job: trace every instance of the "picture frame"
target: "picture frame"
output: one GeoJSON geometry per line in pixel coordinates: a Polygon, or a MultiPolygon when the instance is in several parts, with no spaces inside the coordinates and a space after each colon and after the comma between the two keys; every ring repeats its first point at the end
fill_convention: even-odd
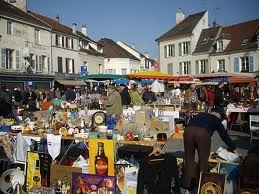
{"type": "Polygon", "coordinates": [[[201,172],[199,182],[198,190],[198,194],[224,194],[225,190],[225,184],[226,178],[225,174],[214,173],[206,172],[201,172]]]}
{"type": "Polygon", "coordinates": [[[93,193],[106,194],[104,193],[115,194],[116,192],[116,177],[114,176],[106,176],[93,174],[73,173],[72,174],[72,193],[93,193]]]}

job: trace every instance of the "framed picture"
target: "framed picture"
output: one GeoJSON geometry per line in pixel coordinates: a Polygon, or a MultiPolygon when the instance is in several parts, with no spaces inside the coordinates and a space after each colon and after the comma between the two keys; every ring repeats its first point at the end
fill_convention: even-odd
{"type": "Polygon", "coordinates": [[[226,176],[225,193],[226,194],[234,194],[239,193],[238,185],[239,185],[238,171],[240,167],[240,165],[239,164],[229,163],[220,163],[219,169],[219,173],[221,174],[225,174],[226,176]]]}
{"type": "Polygon", "coordinates": [[[93,174],[105,176],[114,176],[114,149],[115,149],[113,140],[99,139],[89,139],[88,143],[89,149],[89,168],[90,174],[93,174]]]}
{"type": "Polygon", "coordinates": [[[198,194],[224,194],[225,184],[225,179],[226,179],[224,174],[213,173],[207,172],[202,172],[200,176],[198,191],[198,194]]]}
{"type": "Polygon", "coordinates": [[[31,188],[36,187],[50,187],[50,168],[52,161],[52,157],[48,154],[44,153],[32,152],[28,151],[30,152],[27,152],[26,169],[26,189],[28,192],[31,188]]]}
{"type": "Polygon", "coordinates": [[[72,173],[72,193],[92,193],[105,194],[107,193],[111,194],[115,194],[116,192],[116,180],[115,176],[105,176],[88,174],[78,173],[72,173]]]}

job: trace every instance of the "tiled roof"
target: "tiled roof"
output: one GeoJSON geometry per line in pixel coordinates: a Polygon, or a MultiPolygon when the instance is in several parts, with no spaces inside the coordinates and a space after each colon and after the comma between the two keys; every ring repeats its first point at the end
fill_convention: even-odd
{"type": "Polygon", "coordinates": [[[59,32],[66,34],[72,35],[76,36],[75,35],[72,31],[72,29],[60,23],[55,19],[50,18],[46,16],[41,15],[37,13],[30,11],[27,12],[29,13],[36,17],[42,21],[50,25],[51,27],[52,25],[53,30],[59,32]]]}
{"type": "Polygon", "coordinates": [[[230,40],[229,44],[227,46],[224,51],[225,52],[240,50],[246,49],[257,48],[256,39],[256,34],[259,28],[259,19],[255,19],[250,21],[233,25],[229,26],[223,27],[218,38],[218,40],[222,39],[226,39],[230,40]]]}
{"type": "Polygon", "coordinates": [[[38,19],[34,17],[28,13],[10,4],[3,0],[0,0],[0,15],[8,15],[13,17],[18,18],[25,21],[30,23],[39,25],[50,28],[51,27],[38,19]]]}
{"type": "Polygon", "coordinates": [[[207,29],[203,29],[200,36],[198,41],[194,52],[193,53],[193,54],[198,53],[205,52],[209,52],[212,47],[213,42],[214,42],[217,37],[218,31],[219,33],[220,26],[216,26],[216,27],[209,28],[207,29]]]}
{"type": "Polygon", "coordinates": [[[98,41],[98,42],[104,46],[103,52],[105,57],[110,58],[129,58],[134,60],[138,60],[138,61],[140,60],[126,50],[117,44],[117,43],[110,39],[104,38],[98,41]]]}
{"type": "Polygon", "coordinates": [[[156,39],[156,41],[160,41],[164,39],[175,37],[181,35],[192,33],[193,29],[195,28],[197,24],[204,15],[206,13],[205,11],[203,12],[198,13],[191,15],[190,15],[167,32],[163,34],[163,35],[156,39]]]}

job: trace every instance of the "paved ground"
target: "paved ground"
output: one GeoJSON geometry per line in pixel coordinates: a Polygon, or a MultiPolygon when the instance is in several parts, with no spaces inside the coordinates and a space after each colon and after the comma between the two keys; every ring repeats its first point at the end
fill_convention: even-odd
{"type": "MultiPolygon", "coordinates": [[[[244,132],[237,131],[235,130],[230,130],[229,133],[233,141],[236,143],[238,152],[242,155],[245,156],[250,146],[250,136],[248,133],[244,132]]],[[[178,156],[183,156],[184,148],[183,143],[183,139],[171,139],[173,140],[168,140],[163,149],[167,152],[176,152],[180,155],[178,156]]],[[[227,147],[226,146],[219,136],[217,132],[214,132],[213,137],[212,135],[211,152],[216,152],[217,149],[221,146],[227,147]]],[[[253,140],[253,143],[259,142],[258,140],[253,140]]]]}

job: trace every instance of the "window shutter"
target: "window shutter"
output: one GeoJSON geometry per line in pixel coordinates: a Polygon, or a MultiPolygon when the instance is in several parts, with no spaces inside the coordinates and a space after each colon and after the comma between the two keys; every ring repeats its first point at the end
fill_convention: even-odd
{"type": "Polygon", "coordinates": [[[68,41],[69,41],[68,37],[66,37],[66,48],[68,48],[68,41]]]}
{"type": "Polygon", "coordinates": [[[179,43],[179,56],[182,56],[182,45],[183,44],[179,43]]]}
{"type": "Polygon", "coordinates": [[[167,46],[164,46],[164,58],[167,58],[167,46]]]}
{"type": "Polygon", "coordinates": [[[188,50],[188,54],[191,54],[191,42],[189,40],[187,43],[188,50]]]}
{"type": "Polygon", "coordinates": [[[58,46],[58,35],[56,33],[56,46],[58,46]]]}
{"type": "Polygon", "coordinates": [[[172,76],[173,72],[173,63],[169,63],[168,62],[167,67],[168,74],[171,74],[172,76]]]}
{"type": "Polygon", "coordinates": [[[1,66],[4,70],[5,69],[6,63],[6,49],[2,48],[1,51],[1,66]]]}
{"type": "Polygon", "coordinates": [[[70,72],[69,71],[69,60],[70,59],[66,58],[66,73],[70,72]]]}
{"type": "Polygon", "coordinates": [[[73,39],[72,37],[71,39],[71,49],[73,49],[74,48],[73,39]]]}
{"type": "Polygon", "coordinates": [[[65,36],[62,36],[62,47],[66,47],[65,46],[64,40],[65,42],[64,37],[65,36]]]}
{"type": "Polygon", "coordinates": [[[234,72],[240,72],[239,62],[239,58],[237,57],[235,57],[234,60],[234,72]]]}
{"type": "Polygon", "coordinates": [[[172,56],[175,57],[175,44],[173,44],[172,47],[173,51],[172,52],[172,56]]]}
{"type": "Polygon", "coordinates": [[[74,59],[72,59],[72,70],[73,74],[75,74],[74,61],[74,59]]]}
{"type": "Polygon", "coordinates": [[[20,69],[20,54],[19,50],[16,50],[16,68],[17,70],[20,69]]]}
{"type": "Polygon", "coordinates": [[[254,72],[254,65],[253,56],[249,56],[249,72],[254,72]]]}
{"type": "MultiPolygon", "coordinates": [[[[199,74],[199,61],[197,60],[195,60],[195,70],[196,74],[199,74]]],[[[189,68],[189,67],[188,66],[188,68],[189,68]]]]}
{"type": "Polygon", "coordinates": [[[38,70],[38,55],[35,55],[35,65],[33,65],[33,68],[37,70],[38,70]]]}
{"type": "Polygon", "coordinates": [[[188,61],[188,74],[191,74],[191,61],[188,61]]]}
{"type": "Polygon", "coordinates": [[[209,68],[208,59],[206,59],[205,62],[205,72],[206,74],[209,73],[209,68]]]}
{"type": "Polygon", "coordinates": [[[180,62],[179,65],[179,75],[182,75],[182,62],[180,62]]]}

